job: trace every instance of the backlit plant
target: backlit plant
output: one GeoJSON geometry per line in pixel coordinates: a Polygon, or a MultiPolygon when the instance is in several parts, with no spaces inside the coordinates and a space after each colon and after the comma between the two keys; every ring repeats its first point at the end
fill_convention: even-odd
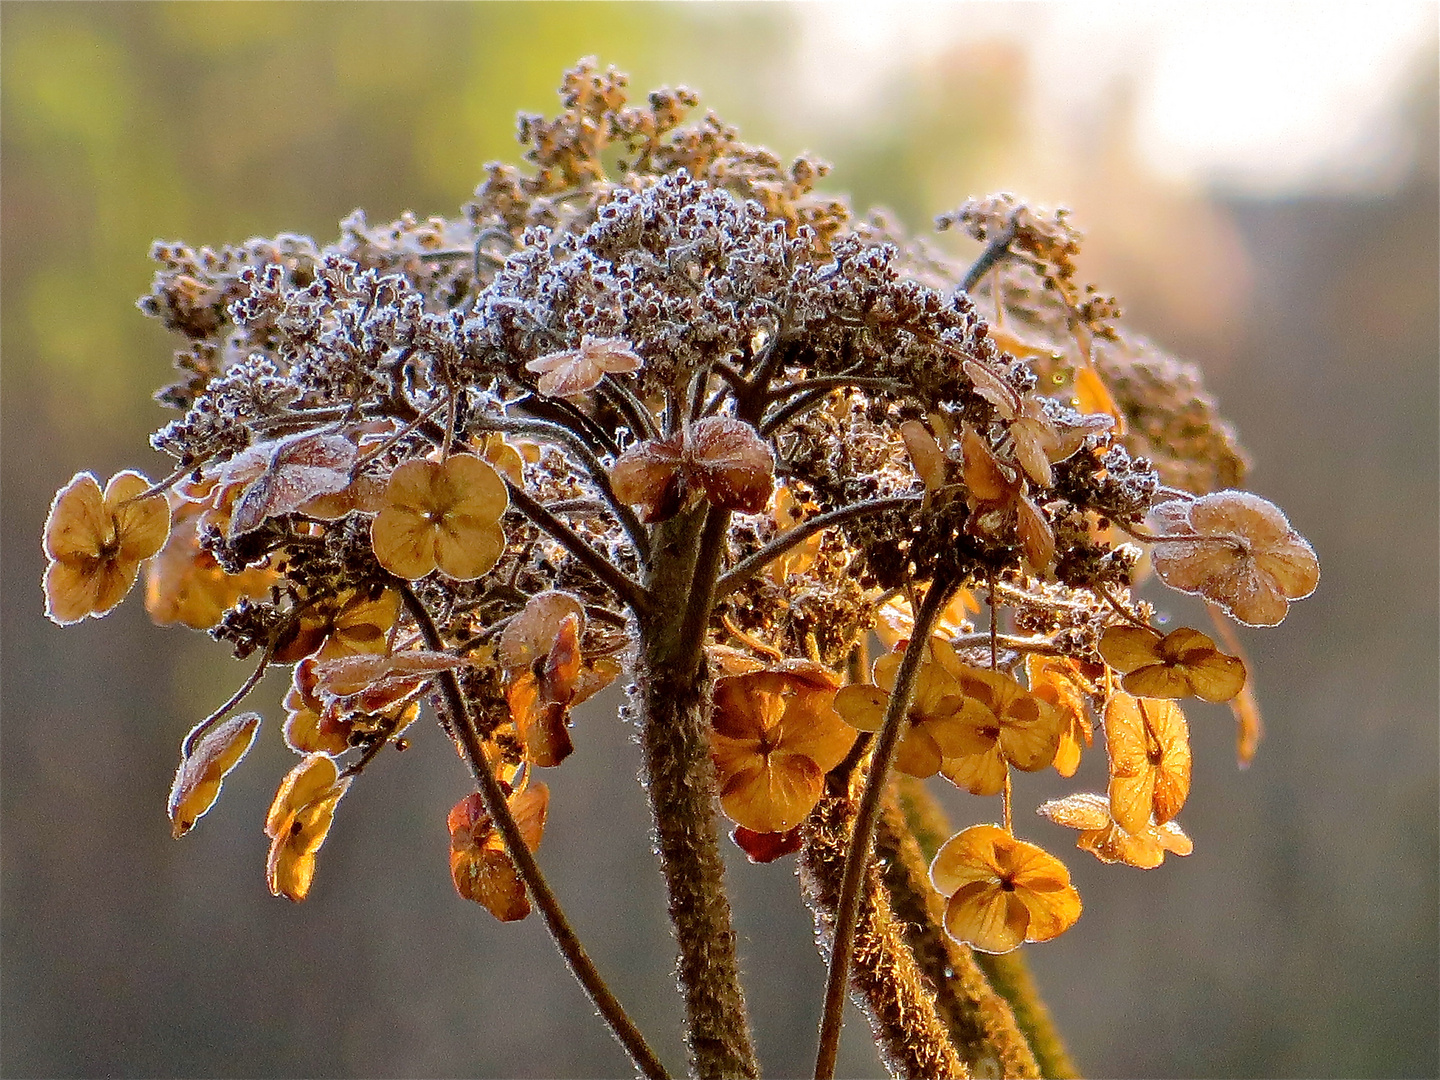
{"type": "Polygon", "coordinates": [[[584,952],[536,860],[550,798],[565,799],[565,762],[586,752],[574,708],[618,678],[629,690],[621,721],[635,726],[678,952],[691,1068],[698,1076],[757,1076],[721,862],[721,822],[755,862],[796,855],[830,969],[815,1075],[832,1075],[846,990],[867,1011],[884,1062],[903,1076],[1064,1075],[1071,1067],[1005,952],[1068,932],[1082,908],[1063,862],[1016,832],[1017,771],[1073,774],[1101,728],[1110,784],[1038,807],[1101,860],[1149,868],[1193,848],[1177,821],[1192,782],[1184,698],[1232,702],[1246,761],[1259,723],[1243,660],[1188,626],[1167,631],[1135,589],[1145,574],[1208,601],[1220,642],[1238,652],[1225,618],[1271,626],[1318,583],[1316,556],[1273,504],[1240,489],[1247,461],[1190,367],[1123,329],[1116,303],[1076,278],[1080,236],[1065,218],[1004,195],[970,201],[940,220],[984,245],[968,269],[814,191],[827,167],[807,157],[786,165],[711,115],[689,123],[694,94],[663,89],[630,106],[624,76],[586,61],[565,76],[558,118],[521,117],[527,169],[494,165],[460,216],[372,225],[357,211],[330,245],[292,234],[216,249],[157,244],[155,285],[139,306],[180,336],[179,380],[156,396],[181,414],[151,438],[175,466],[158,484],[126,471],[104,486],[85,472],[59,490],[45,528],[47,614],[62,625],[111,610],[147,565],[146,606],[156,621],[200,628],[255,662],[253,677],[186,736],[168,808],[176,837],[195,827],[262,728],[259,714],[234,712],[269,667],[294,665],[282,736],[299,757],[266,814],[271,892],[303,901],[347,791],[429,709],[470,770],[447,823],[455,888],[504,921],[538,910],[574,973],[644,1075],[665,1071],[584,952]],[[949,836],[926,784],[972,792],[979,822],[949,836]]]}

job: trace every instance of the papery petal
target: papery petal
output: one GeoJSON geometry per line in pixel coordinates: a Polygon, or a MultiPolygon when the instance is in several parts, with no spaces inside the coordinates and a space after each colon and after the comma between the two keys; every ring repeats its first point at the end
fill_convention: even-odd
{"type": "Polygon", "coordinates": [[[1068,884],[1068,873],[1067,884],[1056,890],[1037,890],[1030,886],[1016,890],[1029,913],[1029,921],[1025,940],[1036,942],[1048,941],[1069,929],[1078,919],[1083,908],[1078,891],[1068,884]]]}
{"type": "Polygon", "coordinates": [[[482,516],[457,515],[447,517],[445,525],[436,531],[434,537],[434,563],[446,577],[459,581],[467,581],[479,578],[492,568],[504,552],[506,540],[503,528],[482,516]]]}
{"type": "Polygon", "coordinates": [[[1086,830],[1104,829],[1112,823],[1108,802],[1105,796],[1094,793],[1077,793],[1060,799],[1048,801],[1036,809],[1038,814],[1055,823],[1072,828],[1086,830]]]}
{"type": "Polygon", "coordinates": [[[283,778],[267,814],[265,832],[273,838],[281,834],[287,826],[287,821],[296,811],[316,801],[338,783],[338,770],[333,759],[324,754],[310,754],[283,778]]]}
{"type": "Polygon", "coordinates": [[[52,501],[44,529],[44,549],[49,559],[58,560],[98,557],[110,531],[110,519],[98,481],[90,472],[76,473],[68,484],[57,492],[52,501]]]}
{"type": "Polygon", "coordinates": [[[1121,684],[1125,691],[1137,697],[1158,698],[1179,698],[1190,696],[1194,691],[1190,672],[1184,668],[1155,664],[1139,668],[1123,677],[1121,684]]]}
{"type": "Polygon", "coordinates": [[[944,765],[944,757],[930,729],[933,725],[906,721],[893,759],[894,767],[903,773],[921,780],[934,775],[944,765]]]}
{"type": "Polygon", "coordinates": [[[740,771],[726,781],[721,790],[721,807],[731,820],[757,832],[782,832],[800,823],[816,805],[823,790],[823,775],[807,757],[774,754],[767,760],[758,757],[755,764],[740,771]]]}
{"type": "Polygon", "coordinates": [[[1008,766],[998,741],[989,752],[981,754],[974,754],[945,760],[941,768],[942,773],[954,783],[976,795],[987,796],[998,794],[1003,788],[1008,766]]]}
{"type": "Polygon", "coordinates": [[[422,516],[404,508],[388,505],[377,514],[371,525],[371,542],[376,558],[384,568],[400,577],[413,580],[423,577],[436,568],[436,549],[433,526],[422,516]]]}
{"type": "Polygon", "coordinates": [[[974,882],[960,888],[948,901],[944,917],[945,929],[952,938],[982,952],[991,953],[1005,953],[1013,950],[1025,941],[1030,921],[1030,910],[1015,894],[1006,892],[996,885],[985,882],[974,882]]]}
{"type": "Polygon", "coordinates": [[[1062,717],[1053,707],[1036,699],[1031,699],[1044,706],[1040,716],[1031,723],[1001,723],[999,743],[1006,759],[1017,768],[1030,773],[1048,767],[1053,763],[1060,744],[1062,717]]]}
{"type": "Polygon", "coordinates": [[[852,727],[862,731],[877,732],[881,729],[884,715],[889,703],[889,692],[871,684],[854,684],[842,688],[836,693],[833,707],[843,720],[852,727]]]}
{"type": "Polygon", "coordinates": [[[78,561],[53,561],[48,564],[43,581],[47,617],[53,622],[63,626],[79,622],[97,608],[103,584],[98,567],[94,564],[88,566],[78,561]]]}
{"type": "Polygon", "coordinates": [[[190,754],[183,756],[174,779],[167,806],[168,815],[172,821],[172,837],[178,838],[188,832],[213,805],[218,798],[225,775],[237,765],[252,745],[261,722],[261,714],[250,712],[233,716],[216,725],[199,740],[190,754]]]}
{"type": "Polygon", "coordinates": [[[1000,826],[985,824],[968,827],[950,838],[941,846],[931,864],[929,872],[932,884],[942,895],[949,896],[966,884],[977,881],[998,881],[999,870],[996,849],[1013,844],[1014,840],[1000,826]]]}
{"type": "Polygon", "coordinates": [[[126,471],[116,474],[106,486],[105,507],[114,516],[116,533],[120,545],[119,558],[138,561],[151,557],[161,550],[169,534],[171,516],[169,505],[162,493],[142,499],[135,498],[151,486],[147,478],[136,472],[126,471]]]}
{"type": "Polygon", "coordinates": [[[799,826],[785,832],[761,833],[738,825],[731,831],[731,839],[746,855],[750,863],[763,864],[772,862],[784,856],[799,851],[804,844],[799,826]]]}
{"type": "Polygon", "coordinates": [[[1098,643],[1098,650],[1107,664],[1118,672],[1127,673],[1141,667],[1155,664],[1161,659],[1160,650],[1161,637],[1152,631],[1140,627],[1128,626],[1109,626],[1103,633],[1098,643]]]}
{"type": "Polygon", "coordinates": [[[583,601],[573,594],[558,590],[548,590],[530,597],[522,611],[511,619],[502,632],[498,647],[498,657],[502,667],[510,674],[531,668],[537,659],[548,654],[554,643],[562,622],[569,616],[576,616],[583,634],[585,622],[583,601]]]}
{"type": "Polygon", "coordinates": [[[858,737],[855,729],[844,722],[826,700],[832,695],[821,692],[809,695],[797,695],[786,710],[779,726],[779,745],[785,752],[802,756],[812,761],[822,774],[836,767],[845,757],[858,737]]]}
{"type": "Polygon", "coordinates": [[[714,505],[743,513],[758,513],[764,510],[774,489],[774,453],[752,426],[742,421],[725,417],[707,417],[694,425],[690,432],[690,451],[687,467],[714,505]]]}
{"type": "MultiPolygon", "coordinates": [[[[1247,675],[1243,661],[1236,657],[1214,652],[1204,656],[1186,669],[1195,694],[1204,700],[1217,703],[1228,701],[1237,696],[1245,687],[1247,675]]],[[[1144,696],[1162,696],[1148,693],[1144,696]]]]}

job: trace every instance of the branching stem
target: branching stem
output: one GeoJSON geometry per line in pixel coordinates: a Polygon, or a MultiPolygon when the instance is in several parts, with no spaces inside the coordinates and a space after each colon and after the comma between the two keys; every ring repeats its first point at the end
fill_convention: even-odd
{"type": "MultiPolygon", "coordinates": [[[[666,1080],[667,1072],[604,981],[564,913],[522,835],[507,802],[505,794],[490,769],[464,693],[453,670],[440,672],[440,687],[468,765],[488,813],[503,838],[507,850],[536,905],[559,951],[610,1029],[644,1075],[652,1080],[666,1080]]],[[[414,618],[430,650],[444,651],[448,649],[427,609],[406,583],[396,584],[408,612],[414,618]]]]}
{"type": "Polygon", "coordinates": [[[511,503],[523,512],[531,521],[563,546],[631,609],[640,612],[649,606],[647,597],[642,587],[628,576],[566,524],[547,510],[541,503],[506,478],[511,503]]]}
{"type": "Polygon", "coordinates": [[[878,499],[854,504],[811,518],[787,531],[741,561],[720,577],[715,590],[715,600],[721,599],[742,585],[764,567],[813,535],[829,527],[883,512],[919,504],[925,497],[921,494],[878,499]]]}

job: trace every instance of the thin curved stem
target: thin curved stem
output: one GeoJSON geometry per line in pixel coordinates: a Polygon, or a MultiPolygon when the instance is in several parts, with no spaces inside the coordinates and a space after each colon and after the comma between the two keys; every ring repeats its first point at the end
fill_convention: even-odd
{"type": "Polygon", "coordinates": [[[258,684],[265,673],[269,663],[275,653],[276,635],[266,648],[255,670],[226,702],[193,727],[182,744],[182,758],[189,758],[200,741],[209,730],[240,703],[258,684]]]}
{"type": "Polygon", "coordinates": [[[482,416],[472,420],[468,426],[474,430],[506,434],[533,435],[550,441],[561,446],[576,456],[629,538],[642,565],[648,565],[650,552],[648,532],[632,508],[617,497],[611,485],[608,472],[595,454],[574,431],[556,422],[540,419],[518,419],[482,416]]]}
{"type": "Polygon", "coordinates": [[[539,502],[507,478],[505,482],[512,503],[536,525],[558,542],[588,569],[622,601],[638,614],[650,606],[644,589],[539,502]]]}
{"type": "Polygon", "coordinates": [[[959,286],[960,290],[966,293],[971,293],[988,271],[1010,254],[1010,244],[1015,240],[1016,231],[1013,217],[1001,231],[991,238],[986,247],[967,271],[959,286]]]}
{"type": "Polygon", "coordinates": [[[616,379],[613,375],[607,374],[600,385],[600,390],[607,395],[630,423],[636,437],[642,439],[657,440],[661,437],[649,409],[631,390],[616,379]]]}
{"type": "Polygon", "coordinates": [[[917,613],[914,626],[895,679],[856,816],[853,835],[847,857],[836,914],[834,943],[829,967],[815,1071],[815,1080],[832,1080],[836,1063],[853,939],[858,917],[860,894],[884,787],[906,717],[914,700],[917,671],[934,626],[954,590],[954,582],[947,577],[934,580],[917,613]]]}
{"type": "Polygon", "coordinates": [[[924,498],[923,493],[879,499],[850,505],[809,519],[787,531],[741,561],[720,577],[716,586],[715,599],[721,599],[740,586],[770,562],[824,529],[849,521],[914,504],[918,505],[924,498]]]}
{"type": "MultiPolygon", "coordinates": [[[[511,813],[504,792],[491,771],[460,683],[453,670],[440,673],[440,687],[461,745],[466,762],[476,782],[488,813],[504,840],[506,849],[542,916],[556,946],[608,1026],[644,1075],[652,1080],[667,1080],[665,1069],[599,973],[550,888],[511,813]]],[[[448,649],[426,607],[405,582],[396,586],[430,649],[441,651],[448,649]]]]}

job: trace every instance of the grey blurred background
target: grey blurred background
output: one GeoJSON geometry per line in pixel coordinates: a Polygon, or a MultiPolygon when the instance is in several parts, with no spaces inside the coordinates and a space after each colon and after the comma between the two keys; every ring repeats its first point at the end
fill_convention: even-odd
{"type": "MultiPolygon", "coordinates": [[[[1120,298],[1138,328],[1198,362],[1257,462],[1250,486],[1283,506],[1322,557],[1321,586],[1278,630],[1244,632],[1269,730],[1253,768],[1237,771],[1227,710],[1192,707],[1196,783],[1182,820],[1197,850],[1152,872],[1101,866],[1048,822],[1021,826],[1070,865],[1087,907],[1073,932],[1027,953],[1082,1070],[1100,1076],[1436,1076],[1437,1057],[1437,241],[1435,5],[1108,5],[4,4],[0,9],[0,352],[3,356],[3,657],[0,667],[0,1070],[7,1076],[620,1076],[628,1069],[534,919],[504,927],[453,893],[444,819],[467,779],[438,732],[420,731],[409,754],[382,758],[347,797],[307,903],[295,907],[265,892],[263,814],[290,756],[278,739],[280,684],[261,688],[268,727],[214,810],[184,842],[171,842],[163,807],[182,734],[242,680],[245,669],[201,634],[151,627],[137,595],[110,617],[62,631],[42,620],[40,531],[50,496],[78,470],[166,469],[144,437],[169,417],[149,396],[168,376],[172,342],[133,308],[152,272],[144,254],[156,236],[211,244],[294,230],[330,239],[344,214],[456,213],[490,159],[516,160],[514,112],[555,112],[559,73],[586,53],[631,72],[634,91],[683,81],[747,135],[787,155],[811,148],[836,164],[827,189],[891,208],[916,232],[969,195],[1003,188],[1069,207],[1090,239],[1081,271],[1120,298]]],[[[576,725],[577,755],[552,777],[551,822],[540,857],[600,966],[672,1068],[683,1066],[671,952],[633,743],[608,693],[576,725]]],[[[823,973],[789,862],[755,868],[736,857],[731,873],[759,1048],[771,1076],[810,1070],[823,973]]],[[[1019,809],[1101,781],[1098,752],[1076,779],[1021,777],[1019,809]]],[[[849,1076],[881,1073],[858,1014],[851,1014],[840,1070],[849,1076]]],[[[958,826],[996,811],[958,792],[947,800],[958,826]]],[[[1202,617],[1171,593],[1161,600],[1176,618],[1202,617]]]]}

